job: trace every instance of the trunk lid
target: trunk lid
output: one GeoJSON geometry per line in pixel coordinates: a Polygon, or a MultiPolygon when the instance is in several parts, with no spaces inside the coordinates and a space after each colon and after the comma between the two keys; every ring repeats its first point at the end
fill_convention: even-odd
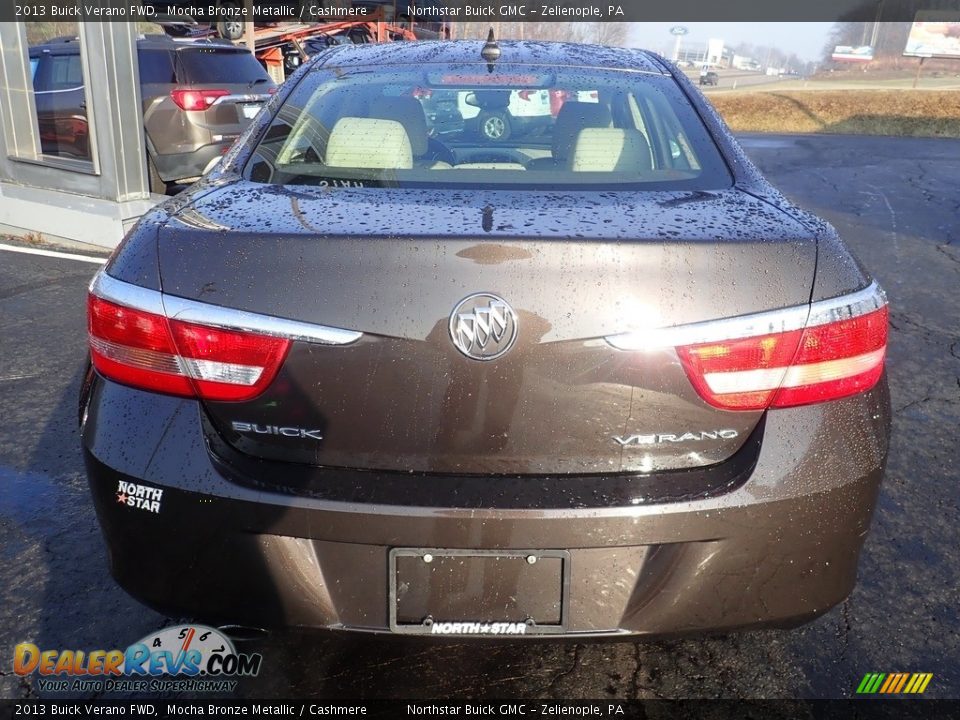
{"type": "Polygon", "coordinates": [[[808,303],[815,269],[816,242],[800,224],[742,191],[567,194],[343,189],[303,190],[239,182],[210,193],[177,214],[160,232],[160,267],[164,293],[227,307],[363,332],[359,342],[338,347],[296,343],[272,387],[252,402],[206,404],[210,419],[228,443],[250,455],[312,465],[421,472],[519,474],[649,472],[705,466],[726,460],[744,443],[763,412],[727,412],[710,407],[697,396],[672,349],[646,353],[619,351],[602,339],[640,326],[685,324],[808,303]],[[463,355],[451,339],[450,315],[461,300],[475,293],[492,293],[512,306],[518,327],[515,344],[504,355],[484,363],[463,355]],[[270,427],[308,430],[306,436],[274,432],[270,427]]]}

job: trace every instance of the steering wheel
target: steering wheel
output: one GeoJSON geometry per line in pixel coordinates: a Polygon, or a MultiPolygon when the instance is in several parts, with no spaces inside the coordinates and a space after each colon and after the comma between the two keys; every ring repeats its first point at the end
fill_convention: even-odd
{"type": "Polygon", "coordinates": [[[431,136],[428,140],[428,148],[425,157],[434,162],[445,162],[451,165],[456,165],[456,158],[453,152],[442,142],[431,136]]]}

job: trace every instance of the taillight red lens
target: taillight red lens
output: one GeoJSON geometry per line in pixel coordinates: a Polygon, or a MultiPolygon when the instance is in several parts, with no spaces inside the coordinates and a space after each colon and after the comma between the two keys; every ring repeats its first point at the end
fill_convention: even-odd
{"type": "Polygon", "coordinates": [[[260,394],[273,380],[292,343],[285,339],[183,322],[170,319],[170,328],[183,365],[190,377],[194,379],[200,397],[211,400],[248,400],[260,394]]]}
{"type": "Polygon", "coordinates": [[[104,376],[135,387],[180,396],[191,396],[195,394],[189,379],[182,372],[167,326],[166,317],[114,304],[93,295],[88,295],[88,333],[93,365],[104,376]]]}
{"type": "Polygon", "coordinates": [[[786,374],[779,390],[772,403],[773,407],[785,407],[820,402],[844,397],[868,390],[880,380],[884,365],[888,331],[888,308],[884,306],[876,311],[857,317],[806,329],[796,357],[786,374]]]}
{"type": "Polygon", "coordinates": [[[217,98],[226,96],[230,94],[229,90],[221,89],[205,89],[201,90],[183,89],[175,89],[171,91],[170,95],[175,104],[183,110],[189,111],[206,110],[215,102],[217,98]]]}
{"type": "Polygon", "coordinates": [[[262,393],[275,377],[291,345],[287,339],[172,320],[160,315],[115,304],[91,294],[88,298],[88,327],[92,361],[97,370],[104,376],[135,387],[178,396],[195,396],[208,400],[231,401],[249,400],[262,393]]]}
{"type": "Polygon", "coordinates": [[[727,341],[707,343],[678,347],[677,351],[687,375],[702,398],[714,407],[730,410],[757,410],[769,407],[785,407],[833,400],[868,390],[876,384],[882,373],[886,350],[888,310],[885,306],[861,316],[799,330],[727,341]]]}

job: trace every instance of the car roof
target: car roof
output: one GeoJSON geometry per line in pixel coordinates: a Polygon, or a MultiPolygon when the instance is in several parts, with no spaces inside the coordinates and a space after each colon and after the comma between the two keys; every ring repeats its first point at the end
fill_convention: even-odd
{"type": "MultiPolygon", "coordinates": [[[[650,73],[669,74],[656,55],[644,50],[574,43],[531,41],[501,41],[497,43],[502,53],[497,63],[537,64],[554,66],[595,67],[636,70],[650,73]]],[[[412,64],[482,62],[481,51],[486,42],[470,40],[441,40],[336,46],[318,58],[318,64],[327,65],[412,64]]]]}

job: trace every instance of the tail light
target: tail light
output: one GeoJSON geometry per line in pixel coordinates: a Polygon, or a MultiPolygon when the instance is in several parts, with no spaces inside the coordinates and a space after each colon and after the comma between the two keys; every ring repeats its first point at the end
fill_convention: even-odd
{"type": "Polygon", "coordinates": [[[181,109],[187,111],[192,111],[205,110],[214,104],[218,98],[226,96],[230,94],[230,90],[220,89],[205,89],[201,90],[181,89],[175,89],[171,91],[170,95],[175,104],[181,109]]]}
{"type": "MultiPolygon", "coordinates": [[[[888,327],[888,309],[883,291],[874,283],[865,290],[846,297],[815,303],[810,307],[809,318],[806,308],[791,308],[782,311],[660,331],[659,346],[669,339],[679,340],[700,335],[716,335],[705,342],[672,342],[687,375],[700,396],[709,404],[720,409],[750,411],[815,403],[837,399],[869,390],[880,380],[884,365],[888,327]],[[779,331],[759,334],[748,329],[779,327],[779,331]]],[[[646,336],[635,333],[607,338],[616,348],[637,349],[635,339],[646,336]]],[[[658,331],[648,334],[656,337],[658,331]]]]}
{"type": "Polygon", "coordinates": [[[88,297],[88,333],[93,365],[104,376],[128,385],[167,394],[222,401],[241,401],[255,398],[272,382],[291,345],[288,339],[170,319],[163,315],[119,305],[90,293],[88,297]]]}
{"type": "Polygon", "coordinates": [[[432,98],[432,90],[429,88],[417,87],[412,91],[412,95],[414,98],[423,99],[432,98]]]}
{"type": "Polygon", "coordinates": [[[888,313],[885,307],[869,314],[803,330],[745,338],[727,342],[709,343],[678,347],[677,351],[688,376],[703,399],[715,407],[732,410],[752,410],[808,404],[841,398],[870,389],[877,383],[882,372],[886,347],[888,313]]]}

